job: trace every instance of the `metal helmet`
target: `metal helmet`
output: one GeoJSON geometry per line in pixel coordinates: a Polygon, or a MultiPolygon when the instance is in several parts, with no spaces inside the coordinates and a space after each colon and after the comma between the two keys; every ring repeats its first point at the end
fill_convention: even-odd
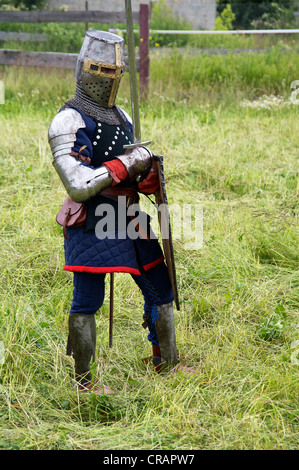
{"type": "Polygon", "coordinates": [[[119,36],[108,32],[92,30],[86,32],[84,40],[77,61],[75,73],[75,78],[80,87],[95,101],[104,107],[109,108],[114,106],[119,84],[124,71],[123,48],[123,39],[119,36]]]}

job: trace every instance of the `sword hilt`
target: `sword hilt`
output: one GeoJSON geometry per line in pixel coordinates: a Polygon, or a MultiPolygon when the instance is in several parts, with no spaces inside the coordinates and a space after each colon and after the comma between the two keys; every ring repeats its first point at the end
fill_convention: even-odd
{"type": "Polygon", "coordinates": [[[126,149],[133,149],[140,146],[145,146],[151,143],[151,141],[146,141],[144,142],[134,142],[133,144],[123,145],[123,148],[126,149]]]}

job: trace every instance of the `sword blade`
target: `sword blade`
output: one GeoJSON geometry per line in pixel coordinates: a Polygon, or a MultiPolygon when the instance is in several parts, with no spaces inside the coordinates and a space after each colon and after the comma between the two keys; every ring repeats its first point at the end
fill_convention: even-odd
{"type": "Polygon", "coordinates": [[[140,123],[139,104],[138,91],[137,76],[136,61],[135,52],[134,33],[133,26],[132,9],[131,0],[125,0],[126,21],[127,35],[128,54],[129,68],[130,82],[131,100],[133,127],[134,142],[136,143],[141,142],[141,128],[140,123]]]}
{"type": "MultiPolygon", "coordinates": [[[[123,146],[126,148],[130,148],[134,147],[136,143],[141,143],[141,132],[139,108],[139,104],[137,78],[134,37],[131,0],[125,0],[127,35],[129,69],[131,97],[131,102],[133,125],[134,144],[130,146],[123,146]]],[[[169,221],[169,214],[167,211],[166,218],[166,222],[169,228],[169,235],[168,240],[163,240],[164,253],[167,263],[168,270],[174,294],[177,310],[180,310],[177,287],[175,266],[173,248],[171,234],[171,229],[169,221]]],[[[158,161],[158,166],[160,185],[160,196],[155,200],[158,204],[162,203],[167,205],[167,200],[164,176],[163,167],[163,158],[155,156],[158,161]]],[[[142,143],[143,146],[146,143],[142,143]]]]}

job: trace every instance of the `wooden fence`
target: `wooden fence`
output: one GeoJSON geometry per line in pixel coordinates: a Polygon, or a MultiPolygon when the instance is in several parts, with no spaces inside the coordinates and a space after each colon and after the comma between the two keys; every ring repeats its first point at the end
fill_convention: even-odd
{"type": "MultiPolygon", "coordinates": [[[[117,12],[111,12],[86,10],[83,11],[0,11],[0,23],[26,23],[57,22],[66,23],[71,22],[90,23],[126,23],[126,18],[125,11],[117,12]]],[[[47,52],[32,52],[8,49],[0,49],[0,65],[31,66],[37,67],[60,68],[72,69],[75,68],[77,54],[47,52]]],[[[148,4],[140,4],[139,12],[134,11],[132,15],[134,23],[139,23],[140,27],[139,50],[139,59],[137,63],[140,79],[140,97],[146,97],[148,91],[149,79],[149,39],[150,17],[150,9],[148,4]]]]}

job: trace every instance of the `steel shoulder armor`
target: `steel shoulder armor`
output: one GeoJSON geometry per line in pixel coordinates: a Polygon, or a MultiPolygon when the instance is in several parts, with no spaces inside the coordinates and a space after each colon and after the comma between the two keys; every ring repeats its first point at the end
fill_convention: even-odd
{"type": "Polygon", "coordinates": [[[76,134],[79,129],[86,127],[84,120],[76,110],[70,108],[66,108],[56,115],[49,126],[48,138],[54,159],[53,164],[67,192],[71,199],[77,202],[82,202],[87,200],[106,188],[112,185],[113,180],[106,168],[102,166],[96,169],[90,168],[83,164],[79,159],[74,156],[70,155],[76,140],[76,134]]]}

